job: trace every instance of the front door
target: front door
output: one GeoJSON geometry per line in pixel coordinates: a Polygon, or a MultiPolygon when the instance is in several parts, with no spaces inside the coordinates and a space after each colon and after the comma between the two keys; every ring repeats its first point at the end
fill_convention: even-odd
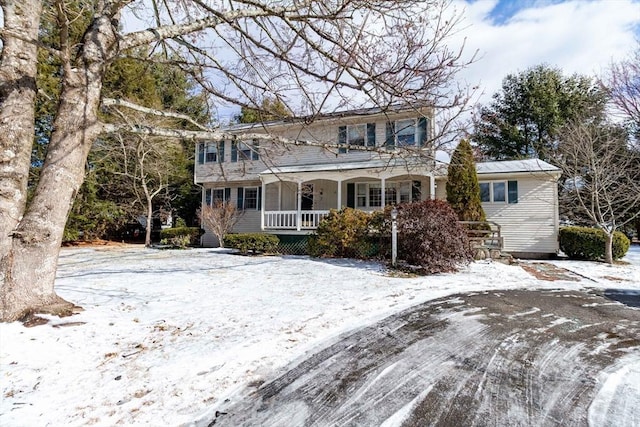
{"type": "Polygon", "coordinates": [[[313,184],[303,184],[302,187],[301,206],[301,210],[305,211],[313,210],[313,195],[314,189],[313,184]]]}

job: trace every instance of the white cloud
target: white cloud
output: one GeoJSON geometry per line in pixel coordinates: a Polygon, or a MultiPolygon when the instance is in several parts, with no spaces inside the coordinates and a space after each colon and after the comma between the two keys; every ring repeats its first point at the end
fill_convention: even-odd
{"type": "Polygon", "coordinates": [[[470,84],[478,84],[485,93],[480,102],[488,102],[491,95],[500,89],[502,79],[509,73],[516,73],[538,64],[544,63],[561,68],[567,74],[578,73],[588,75],[599,75],[611,61],[618,61],[630,53],[634,46],[640,24],[640,2],[629,0],[569,1],[558,4],[544,4],[522,8],[501,24],[494,23],[491,12],[498,2],[480,0],[472,3],[462,1],[457,4],[465,9],[464,24],[469,26],[460,33],[459,37],[466,37],[468,55],[477,49],[480,59],[461,76],[470,84]]]}

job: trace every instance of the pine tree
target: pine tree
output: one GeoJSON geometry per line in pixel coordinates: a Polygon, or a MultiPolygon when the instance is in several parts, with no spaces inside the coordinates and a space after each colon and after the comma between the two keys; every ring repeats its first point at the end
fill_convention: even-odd
{"type": "Polygon", "coordinates": [[[457,214],[460,221],[486,221],[486,216],[481,204],[479,183],[478,182],[472,148],[468,140],[462,139],[453,154],[448,169],[448,177],[446,186],[447,196],[447,200],[457,214]]]}

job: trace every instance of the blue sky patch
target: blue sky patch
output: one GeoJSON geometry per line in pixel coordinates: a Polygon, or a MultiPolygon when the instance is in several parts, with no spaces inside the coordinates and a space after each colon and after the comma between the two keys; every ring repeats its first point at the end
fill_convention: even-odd
{"type": "MultiPolygon", "coordinates": [[[[506,23],[515,15],[522,10],[547,6],[562,3],[566,0],[499,0],[494,8],[490,12],[489,17],[494,25],[502,25],[506,23]]],[[[478,1],[487,1],[485,0],[475,0],[478,1]]]]}

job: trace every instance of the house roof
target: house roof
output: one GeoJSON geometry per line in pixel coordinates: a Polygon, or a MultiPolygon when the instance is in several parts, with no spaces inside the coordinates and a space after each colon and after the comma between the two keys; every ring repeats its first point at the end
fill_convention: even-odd
{"type": "Polygon", "coordinates": [[[385,113],[397,113],[409,111],[418,111],[429,107],[426,105],[418,105],[414,106],[406,105],[391,105],[384,107],[377,107],[338,111],[313,115],[298,117],[293,117],[276,120],[254,123],[243,123],[222,127],[222,130],[234,132],[245,130],[298,123],[309,123],[315,121],[362,116],[366,116],[385,113]]]}
{"type": "Polygon", "coordinates": [[[476,165],[477,174],[491,174],[506,173],[529,172],[543,172],[560,171],[559,168],[544,161],[539,159],[526,159],[522,160],[495,161],[485,162],[478,162],[476,165]]]}

